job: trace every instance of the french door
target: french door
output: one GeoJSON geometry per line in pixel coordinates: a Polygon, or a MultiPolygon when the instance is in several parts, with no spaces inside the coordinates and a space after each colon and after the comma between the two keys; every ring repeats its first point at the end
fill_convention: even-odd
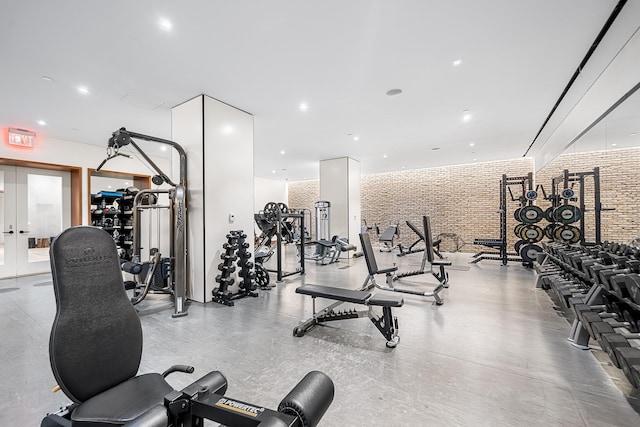
{"type": "Polygon", "coordinates": [[[48,250],[51,239],[71,225],[71,205],[70,172],[0,165],[0,228],[3,232],[0,236],[0,278],[4,278],[43,273],[50,271],[48,250]]]}

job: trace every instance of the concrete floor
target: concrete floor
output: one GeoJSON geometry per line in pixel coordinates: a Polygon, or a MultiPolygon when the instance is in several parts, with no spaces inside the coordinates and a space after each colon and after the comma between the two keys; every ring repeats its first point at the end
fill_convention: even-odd
{"type": "MultiPolygon", "coordinates": [[[[260,291],[260,297],[238,300],[234,308],[213,304],[190,304],[188,317],[173,320],[164,296],[151,296],[140,304],[145,341],[141,372],[161,371],[173,364],[193,364],[196,374],[172,374],[168,381],[178,389],[209,370],[221,370],[229,380],[228,396],[273,408],[308,370],[322,370],[333,379],[336,389],[335,400],[320,424],[324,426],[506,426],[536,425],[555,426],[640,426],[640,417],[636,411],[639,394],[605,362],[598,350],[579,351],[566,341],[570,325],[554,308],[545,292],[534,289],[534,273],[515,263],[504,268],[492,260],[469,266],[467,254],[447,254],[455,265],[471,267],[469,271],[450,270],[450,288],[443,293],[445,305],[435,306],[430,298],[404,295],[405,305],[394,311],[399,320],[400,342],[396,349],[385,348],[385,340],[368,319],[345,320],[316,328],[300,339],[291,335],[295,324],[311,315],[311,298],[295,294],[295,288],[302,282],[354,288],[360,286],[367,274],[363,258],[345,260],[324,267],[308,261],[306,276],[292,276],[270,291],[260,291]]],[[[56,309],[49,275],[0,281],[0,393],[0,426],[38,426],[43,415],[69,402],[62,393],[50,393],[55,384],[48,361],[48,336],[56,309]]],[[[397,263],[401,270],[415,269],[420,264],[421,253],[400,258],[391,253],[376,253],[381,268],[397,263]]],[[[428,289],[434,286],[434,278],[415,275],[405,285],[428,289]]]]}

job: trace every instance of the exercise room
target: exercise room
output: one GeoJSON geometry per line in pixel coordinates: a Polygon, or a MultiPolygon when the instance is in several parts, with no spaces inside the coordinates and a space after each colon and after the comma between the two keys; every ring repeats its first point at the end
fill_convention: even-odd
{"type": "Polygon", "coordinates": [[[640,176],[640,2],[624,0],[391,2],[202,1],[52,2],[28,0],[1,5],[0,47],[6,62],[0,74],[0,376],[0,425],[54,427],[107,426],[150,427],[209,426],[638,426],[640,422],[640,176]]]}

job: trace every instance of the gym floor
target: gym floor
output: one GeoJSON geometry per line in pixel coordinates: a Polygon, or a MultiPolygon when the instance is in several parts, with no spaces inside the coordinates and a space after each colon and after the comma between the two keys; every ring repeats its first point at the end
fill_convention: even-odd
{"type": "MultiPolygon", "coordinates": [[[[350,288],[359,288],[366,276],[365,259],[343,259],[337,264],[322,266],[308,261],[306,276],[293,275],[269,291],[260,291],[259,297],[237,300],[235,306],[190,304],[188,317],[171,319],[172,310],[165,296],[151,295],[139,305],[145,340],[141,372],[160,372],[173,364],[190,364],[196,368],[194,375],[172,374],[167,380],[178,389],[211,370],[221,370],[229,381],[228,396],[272,408],[310,370],[322,370],[332,378],[336,388],[335,399],[320,424],[326,426],[429,426],[433,425],[492,426],[548,425],[555,426],[640,426],[639,395],[598,350],[584,351],[572,347],[566,340],[570,327],[544,291],[534,289],[534,273],[515,263],[505,267],[493,260],[470,266],[468,254],[446,254],[455,265],[471,269],[450,269],[450,288],[443,292],[444,306],[432,305],[432,298],[404,295],[405,305],[393,311],[399,322],[400,343],[396,349],[386,349],[384,338],[368,319],[351,319],[317,327],[300,339],[292,335],[293,326],[311,315],[312,299],[295,293],[295,288],[302,282],[350,288]]],[[[52,412],[69,401],[62,393],[50,393],[55,384],[48,361],[48,338],[55,311],[55,303],[49,274],[0,281],[1,346],[0,426],[37,426],[46,412],[52,412]]],[[[394,253],[375,252],[381,269],[397,262],[401,270],[415,270],[421,262],[421,253],[398,258],[394,253]]],[[[402,281],[408,286],[428,290],[436,285],[431,276],[415,276],[402,281]]],[[[292,246],[287,255],[295,257],[292,246]]]]}

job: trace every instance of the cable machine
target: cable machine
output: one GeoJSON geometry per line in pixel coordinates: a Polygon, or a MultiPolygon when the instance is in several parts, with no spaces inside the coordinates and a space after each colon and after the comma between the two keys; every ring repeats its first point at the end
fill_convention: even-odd
{"type": "Polygon", "coordinates": [[[188,314],[186,310],[187,288],[187,216],[186,212],[187,200],[187,172],[186,153],[180,145],[172,141],[129,131],[123,127],[113,132],[107,146],[107,156],[96,170],[100,170],[107,161],[119,156],[130,157],[129,155],[120,152],[121,148],[129,145],[137,151],[157,174],[151,178],[154,185],[169,184],[172,188],[168,190],[143,190],[138,193],[134,202],[134,255],[140,255],[140,230],[139,209],[168,209],[170,213],[170,266],[169,270],[171,287],[174,298],[174,312],[172,317],[182,317],[188,314]],[[169,145],[179,153],[179,182],[175,183],[157,166],[135,142],[132,138],[169,145]],[[139,201],[145,195],[156,194],[167,193],[170,201],[169,206],[157,206],[151,205],[143,208],[139,201]],[[139,200],[137,206],[135,200],[139,200]],[[137,251],[135,248],[137,240],[137,251]]]}

